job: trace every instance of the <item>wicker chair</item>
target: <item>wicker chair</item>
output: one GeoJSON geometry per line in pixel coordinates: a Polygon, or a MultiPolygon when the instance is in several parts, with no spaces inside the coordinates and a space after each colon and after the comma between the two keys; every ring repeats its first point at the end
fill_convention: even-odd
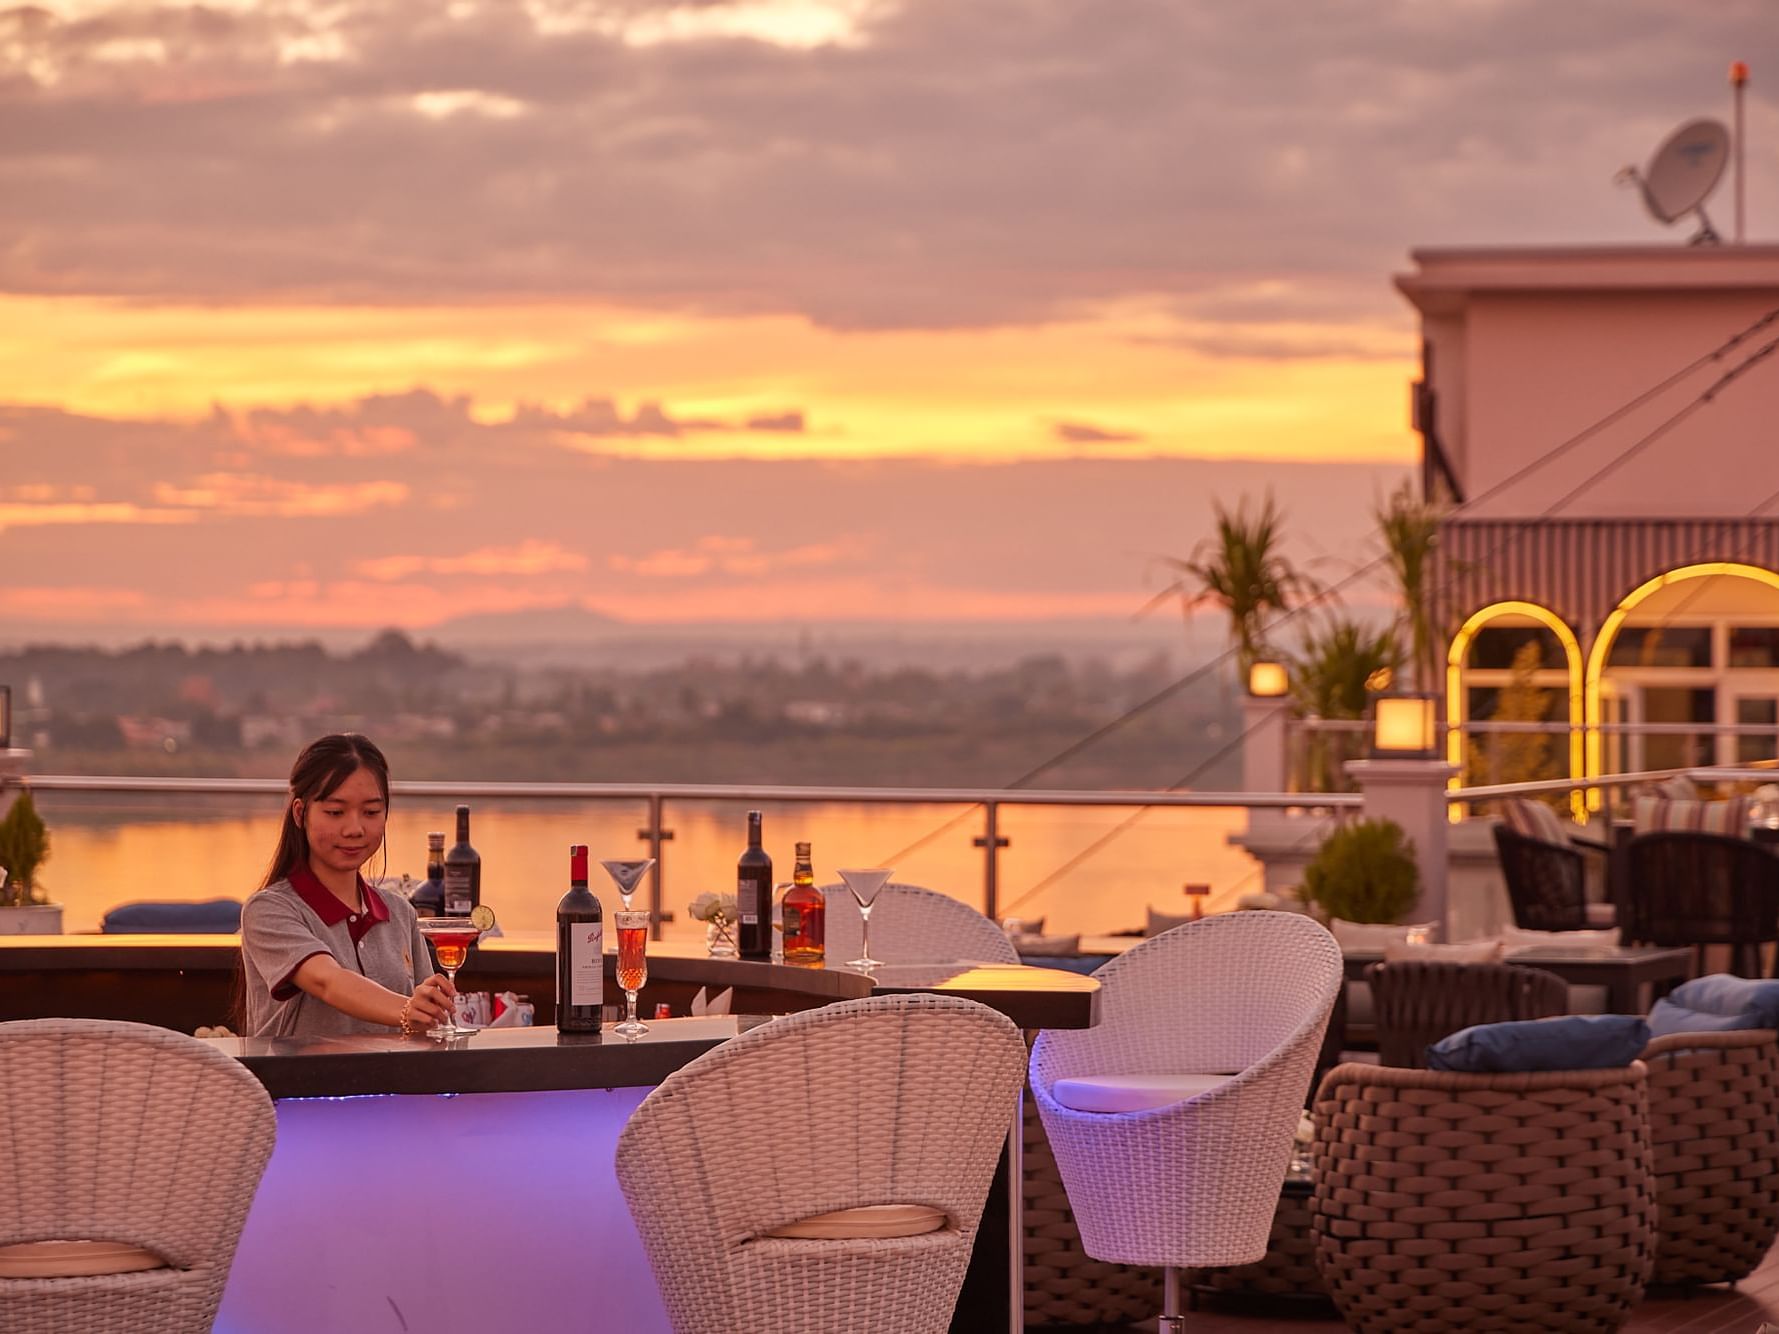
{"type": "Polygon", "coordinates": [[[1732,970],[1745,977],[1761,976],[1760,946],[1779,940],[1779,856],[1747,839],[1700,832],[1665,831],[1637,835],[1626,844],[1623,855],[1628,877],[1631,939],[1658,945],[1732,944],[1732,970]]]}
{"type": "MultiPolygon", "coordinates": [[[[889,883],[882,888],[874,902],[871,920],[872,956],[887,963],[917,963],[967,961],[1016,965],[1020,959],[1006,933],[972,906],[929,889],[911,884],[889,883]]],[[[826,904],[826,955],[833,962],[858,957],[862,947],[860,910],[843,883],[823,888],[826,904]]]]}
{"type": "Polygon", "coordinates": [[[1568,847],[1524,835],[1501,824],[1494,825],[1493,834],[1516,925],[1524,930],[1563,931],[1605,927],[1613,920],[1610,904],[1590,904],[1587,897],[1583,847],[1604,853],[1604,847],[1578,837],[1568,847]]]}
{"type": "Polygon", "coordinates": [[[92,1020],[45,1019],[0,1023],[0,1088],[5,1089],[0,1138],[0,1325],[12,1334],[186,1334],[211,1328],[251,1202],[272,1150],[276,1128],[272,1102],[258,1081],[236,1062],[195,1038],[153,1026],[92,1020]]]}
{"type": "Polygon", "coordinates": [[[1102,1022],[1090,1031],[1041,1033],[1032,1051],[1031,1085],[1089,1256],[1103,1261],[1166,1267],[1163,1330],[1180,1329],[1179,1268],[1247,1264],[1264,1256],[1310,1077],[1343,973],[1340,950],[1326,930],[1300,914],[1252,911],[1215,916],[1150,938],[1100,969],[1102,1022]],[[1114,1089],[1149,1080],[1154,1096],[1142,1110],[1081,1110],[1083,1089],[1114,1089]],[[1167,1092],[1188,1087],[1196,1075],[1202,1092],[1167,1092]]]}
{"type": "Polygon", "coordinates": [[[618,1139],[617,1174],[676,1334],[796,1334],[853,1329],[942,1334],[949,1326],[996,1165],[1012,1125],[1024,1061],[1024,1041],[1010,1021],[984,1006],[958,998],[916,993],[850,1001],[791,1015],[743,1034],[676,1071],[644,1100],[618,1139]],[[885,1205],[898,1223],[925,1212],[927,1223],[885,1228],[885,1205]]]}
{"type": "Polygon", "coordinates": [[[1642,1058],[1649,1071],[1650,1123],[1657,1185],[1659,1232],[1653,1282],[1668,1284],[1734,1283],[1754,1271],[1779,1234],[1779,1051],[1771,1029],[1669,1035],[1651,1041],[1642,1058]]]}
{"type": "Polygon", "coordinates": [[[1456,1031],[1478,1024],[1549,1017],[1568,1013],[1568,988],[1563,979],[1544,970],[1505,964],[1407,960],[1372,964],[1365,971],[1372,992],[1381,1064],[1387,1066],[1425,1068],[1426,1047],[1456,1031]]]}
{"type": "Polygon", "coordinates": [[[1637,1062],[1619,1069],[1481,1075],[1344,1064],[1326,1076],[1316,1097],[1312,1231],[1319,1269],[1347,1326],[1363,1334],[1387,1331],[1607,1331],[1622,1326],[1647,1282],[1655,1250],[1656,1206],[1645,1067],[1637,1062]]]}

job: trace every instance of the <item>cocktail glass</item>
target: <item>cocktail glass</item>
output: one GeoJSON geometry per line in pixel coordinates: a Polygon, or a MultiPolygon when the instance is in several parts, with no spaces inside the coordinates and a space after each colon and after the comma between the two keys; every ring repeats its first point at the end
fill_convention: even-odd
{"type": "MultiPolygon", "coordinates": [[[[439,966],[455,986],[455,974],[465,961],[470,947],[476,943],[483,931],[469,919],[461,917],[425,917],[418,920],[419,930],[432,946],[439,966]]],[[[427,1030],[427,1036],[446,1041],[472,1034],[476,1030],[457,1026],[453,1020],[447,1020],[427,1030]]]]}
{"type": "Polygon", "coordinates": [[[630,909],[632,897],[641,880],[656,863],[653,858],[621,860],[602,860],[601,864],[617,886],[625,910],[630,909]]]}
{"type": "Polygon", "coordinates": [[[841,868],[838,873],[860,908],[862,931],[861,957],[847,961],[848,966],[869,972],[883,962],[870,957],[868,937],[870,917],[876,896],[894,872],[887,868],[841,868]]]}
{"type": "Polygon", "coordinates": [[[620,910],[614,914],[618,939],[616,979],[626,998],[626,1018],[614,1027],[614,1034],[633,1040],[648,1031],[648,1027],[637,1019],[637,994],[646,983],[647,977],[646,949],[650,923],[650,913],[640,910],[620,910]]]}

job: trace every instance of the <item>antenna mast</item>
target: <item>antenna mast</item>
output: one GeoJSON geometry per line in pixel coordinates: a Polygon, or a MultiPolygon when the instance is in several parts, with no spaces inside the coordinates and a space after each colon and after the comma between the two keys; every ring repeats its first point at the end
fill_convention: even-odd
{"type": "Polygon", "coordinates": [[[1745,239],[1744,150],[1744,96],[1749,74],[1747,63],[1736,61],[1730,65],[1729,77],[1733,92],[1734,128],[1733,134],[1734,152],[1734,197],[1735,217],[1734,242],[1741,245],[1745,239]]]}

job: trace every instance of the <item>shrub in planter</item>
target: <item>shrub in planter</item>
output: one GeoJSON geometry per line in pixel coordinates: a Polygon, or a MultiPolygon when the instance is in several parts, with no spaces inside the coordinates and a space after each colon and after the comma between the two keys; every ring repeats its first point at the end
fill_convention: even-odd
{"type": "Polygon", "coordinates": [[[1398,921],[1414,905],[1419,891],[1418,872],[1412,843],[1398,824],[1390,820],[1364,819],[1343,825],[1330,834],[1305,869],[1300,895],[1327,917],[1362,923],[1390,923],[1398,921]]]}
{"type": "Polygon", "coordinates": [[[36,809],[29,789],[21,792],[4,818],[0,818],[0,865],[7,873],[4,886],[0,886],[0,906],[24,907],[47,900],[37,881],[38,870],[49,857],[50,839],[46,826],[36,809]]]}

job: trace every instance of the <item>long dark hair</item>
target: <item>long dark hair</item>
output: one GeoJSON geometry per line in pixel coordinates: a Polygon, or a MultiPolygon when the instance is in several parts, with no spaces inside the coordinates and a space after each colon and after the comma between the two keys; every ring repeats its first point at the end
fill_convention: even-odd
{"type": "MultiPolygon", "coordinates": [[[[389,800],[388,763],[381,750],[367,737],[357,732],[325,735],[310,743],[298,756],[292,767],[278,844],[260,888],[282,881],[297,867],[307,863],[309,850],[306,835],[294,812],[294,802],[300,800],[306,805],[327,798],[360,768],[368,770],[378,783],[386,808],[389,800]]],[[[385,841],[384,855],[387,862],[387,845],[385,841]]]]}

